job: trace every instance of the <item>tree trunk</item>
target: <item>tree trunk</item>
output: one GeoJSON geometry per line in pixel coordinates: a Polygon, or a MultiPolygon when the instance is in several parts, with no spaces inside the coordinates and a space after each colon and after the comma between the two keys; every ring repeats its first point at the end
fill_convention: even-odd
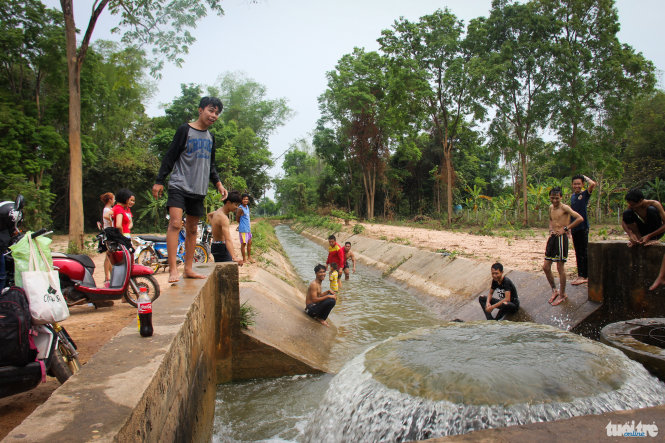
{"type": "Polygon", "coordinates": [[[522,166],[522,183],[523,203],[523,207],[524,215],[523,224],[525,227],[528,226],[528,212],[527,189],[527,169],[526,146],[526,142],[524,146],[524,151],[520,153],[521,160],[522,166]]]}
{"type": "Polygon", "coordinates": [[[69,228],[69,243],[82,250],[84,242],[82,188],[82,167],[81,134],[81,119],[80,111],[81,107],[80,86],[80,65],[76,48],[76,32],[72,4],[70,0],[61,0],[62,7],[65,20],[66,44],[66,50],[68,73],[69,105],[69,136],[70,158],[69,193],[69,209],[70,213],[69,228]]]}
{"type": "Polygon", "coordinates": [[[446,178],[447,188],[446,192],[447,204],[447,222],[450,227],[452,224],[452,197],[453,175],[453,171],[451,153],[451,149],[444,149],[444,157],[446,164],[446,178]]]}

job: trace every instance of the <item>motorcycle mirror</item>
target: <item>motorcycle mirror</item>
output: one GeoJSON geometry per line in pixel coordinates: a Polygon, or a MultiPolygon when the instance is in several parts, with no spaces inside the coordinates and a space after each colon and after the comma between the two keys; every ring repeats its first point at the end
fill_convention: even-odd
{"type": "Polygon", "coordinates": [[[14,208],[19,211],[22,210],[25,204],[25,201],[23,195],[19,194],[16,198],[14,208]]]}

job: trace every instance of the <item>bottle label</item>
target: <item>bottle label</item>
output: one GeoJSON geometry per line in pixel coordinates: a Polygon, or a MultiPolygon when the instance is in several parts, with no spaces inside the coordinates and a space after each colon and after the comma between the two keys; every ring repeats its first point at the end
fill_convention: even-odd
{"type": "Polygon", "coordinates": [[[147,314],[152,313],[152,311],[151,302],[139,302],[138,305],[138,314],[147,314]]]}

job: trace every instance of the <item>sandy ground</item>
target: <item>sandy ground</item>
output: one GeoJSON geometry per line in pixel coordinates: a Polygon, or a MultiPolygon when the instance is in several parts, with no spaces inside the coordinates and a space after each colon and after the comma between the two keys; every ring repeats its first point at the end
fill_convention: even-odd
{"type": "MultiPolygon", "coordinates": [[[[501,262],[506,268],[533,272],[542,272],[542,267],[546,242],[548,235],[548,229],[532,229],[525,231],[505,232],[501,235],[490,236],[474,235],[462,232],[437,230],[411,227],[361,223],[366,228],[362,235],[437,252],[444,252],[472,259],[491,262],[501,262]]],[[[570,244],[569,260],[566,267],[567,276],[577,276],[575,256],[571,239],[570,244]]],[[[622,239],[626,236],[612,230],[607,239],[622,239]]],[[[590,241],[602,239],[592,230],[590,237],[590,241]]],[[[352,231],[352,226],[344,226],[345,231],[352,231]]]]}
{"type": "MultiPolygon", "coordinates": [[[[500,260],[508,269],[541,272],[542,263],[547,233],[546,229],[534,229],[526,236],[522,230],[511,236],[481,236],[458,232],[398,226],[361,223],[365,228],[363,235],[379,239],[412,246],[432,251],[447,252],[468,258],[492,262],[500,260]]],[[[116,301],[113,307],[96,309],[89,306],[75,306],[70,311],[72,316],[62,323],[78,346],[81,361],[84,363],[108,341],[123,328],[135,320],[136,310],[128,304],[116,301]]],[[[48,381],[31,391],[6,398],[0,400],[0,440],[4,437],[40,404],[44,402],[59,385],[54,378],[48,377],[48,381]]],[[[104,255],[94,253],[92,257],[96,265],[95,280],[99,285],[103,280],[103,267],[104,255]]],[[[63,252],[67,248],[67,236],[54,236],[52,251],[63,252]]],[[[571,241],[570,260],[567,267],[567,272],[571,278],[576,275],[574,254],[571,241]]],[[[168,273],[162,270],[155,275],[163,290],[167,287],[168,273]]],[[[353,225],[343,227],[345,231],[352,231],[353,225]]],[[[248,271],[246,264],[241,270],[241,275],[248,271]]],[[[609,238],[624,238],[616,233],[609,238]]],[[[598,239],[592,235],[591,240],[598,239]]]]}

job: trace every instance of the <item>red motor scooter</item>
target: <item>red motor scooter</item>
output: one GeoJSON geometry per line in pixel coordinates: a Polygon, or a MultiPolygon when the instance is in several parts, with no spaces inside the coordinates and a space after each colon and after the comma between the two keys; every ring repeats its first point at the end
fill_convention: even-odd
{"type": "Polygon", "coordinates": [[[158,283],[152,275],[153,271],[150,267],[134,264],[133,251],[130,240],[122,235],[117,228],[107,228],[98,235],[100,252],[105,251],[112,265],[111,277],[109,287],[97,287],[93,275],[95,268],[94,262],[86,255],[79,255],[56,253],[52,254],[54,268],[58,271],[60,280],[61,290],[69,306],[91,303],[97,307],[109,306],[109,301],[125,298],[132,306],[136,306],[141,289],[146,288],[148,297],[153,301],[160,296],[160,288],[158,283]]]}

